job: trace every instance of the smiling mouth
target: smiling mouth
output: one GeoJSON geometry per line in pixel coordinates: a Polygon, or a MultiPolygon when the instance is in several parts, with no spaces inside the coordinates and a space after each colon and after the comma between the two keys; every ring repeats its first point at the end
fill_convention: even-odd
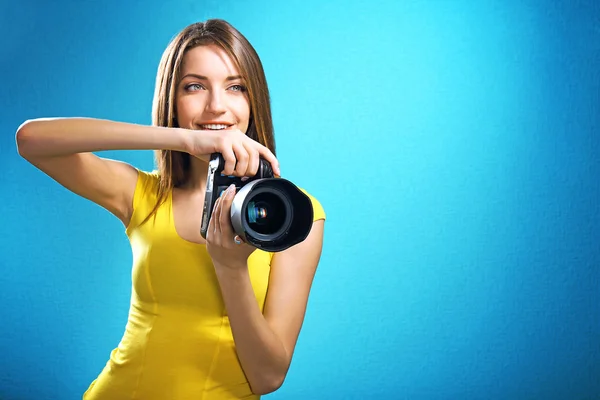
{"type": "Polygon", "coordinates": [[[221,124],[205,124],[203,125],[199,125],[200,129],[203,130],[222,130],[227,129],[235,125],[231,124],[232,125],[221,124]]]}

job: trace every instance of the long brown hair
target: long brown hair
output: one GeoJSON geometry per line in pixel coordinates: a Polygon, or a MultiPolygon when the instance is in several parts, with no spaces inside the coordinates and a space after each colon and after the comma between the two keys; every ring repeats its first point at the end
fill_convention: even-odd
{"type": "MultiPolygon", "coordinates": [[[[184,56],[188,50],[203,45],[217,45],[225,51],[237,67],[246,84],[250,107],[250,119],[246,135],[270,149],[272,153],[276,154],[268,86],[260,58],[251,44],[241,33],[226,21],[218,19],[210,19],[204,22],[200,22],[189,25],[173,38],[163,53],[158,69],[152,111],[152,124],[156,126],[169,127],[178,127],[176,116],[176,89],[181,78],[181,67],[184,56]]],[[[169,192],[175,187],[179,187],[187,182],[191,174],[191,156],[187,153],[169,150],[156,150],[155,161],[158,169],[159,185],[156,204],[151,212],[142,223],[146,222],[166,200],[169,192]]]]}

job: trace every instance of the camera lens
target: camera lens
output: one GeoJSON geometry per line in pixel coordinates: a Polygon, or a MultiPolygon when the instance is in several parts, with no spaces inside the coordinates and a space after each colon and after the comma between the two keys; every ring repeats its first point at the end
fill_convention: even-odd
{"type": "Polygon", "coordinates": [[[231,208],[231,222],[236,233],[242,237],[248,243],[264,251],[275,252],[284,250],[304,240],[308,235],[313,222],[313,210],[310,198],[291,182],[281,178],[261,178],[244,185],[233,200],[231,208]]]}
{"type": "Polygon", "coordinates": [[[266,222],[267,215],[267,211],[266,204],[264,203],[255,204],[254,202],[250,202],[248,206],[248,218],[250,223],[256,223],[260,224],[266,222]]]}
{"type": "Polygon", "coordinates": [[[273,234],[282,229],[286,221],[286,206],[279,196],[272,192],[263,192],[258,194],[248,203],[247,210],[247,221],[249,228],[260,234],[265,235],[273,234]]]}

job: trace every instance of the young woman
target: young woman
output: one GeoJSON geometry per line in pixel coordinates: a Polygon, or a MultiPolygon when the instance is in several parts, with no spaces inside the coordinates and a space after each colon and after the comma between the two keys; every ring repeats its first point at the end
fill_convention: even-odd
{"type": "Polygon", "coordinates": [[[37,119],[23,123],[16,135],[19,154],[69,190],[104,207],[123,222],[133,250],[132,294],[128,320],[122,340],[112,352],[104,368],[83,395],[84,400],[157,399],[256,399],[279,388],[286,376],[304,318],[309,293],[322,249],[325,214],[319,202],[310,195],[315,217],[309,236],[302,242],[282,252],[267,253],[240,241],[234,234],[229,215],[234,191],[227,192],[216,202],[205,241],[200,234],[208,161],[212,153],[221,153],[226,161],[224,173],[241,177],[256,175],[261,156],[271,163],[275,174],[280,175],[279,164],[276,158],[268,88],[259,57],[245,37],[224,20],[209,20],[188,26],[173,39],[164,53],[158,70],[153,108],[153,125],[149,126],[86,118],[37,119]],[[155,149],[157,170],[150,172],[140,170],[126,163],[99,157],[91,152],[118,149],[155,149]]]}

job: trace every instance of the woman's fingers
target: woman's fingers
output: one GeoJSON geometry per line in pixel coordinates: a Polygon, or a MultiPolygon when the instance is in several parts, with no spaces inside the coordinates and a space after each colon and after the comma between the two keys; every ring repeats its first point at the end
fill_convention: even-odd
{"type": "Polygon", "coordinates": [[[236,155],[234,151],[234,147],[232,146],[230,141],[223,141],[224,143],[219,150],[217,151],[221,153],[225,161],[223,172],[226,175],[233,175],[236,165],[236,155]]]}
{"type": "Polygon", "coordinates": [[[229,215],[232,201],[236,191],[234,185],[231,185],[227,190],[223,191],[222,195],[216,200],[210,220],[208,229],[207,242],[214,245],[223,246],[229,239],[233,237],[233,230],[231,224],[229,215]]]}
{"type": "Polygon", "coordinates": [[[211,231],[213,235],[212,242],[217,244],[220,237],[221,232],[220,231],[220,217],[222,206],[222,195],[215,203],[215,204],[209,225],[209,230],[212,223],[212,229],[211,231]]]}
{"type": "Polygon", "coordinates": [[[237,162],[235,168],[235,176],[245,176],[248,165],[249,160],[249,156],[247,151],[243,143],[235,143],[234,141],[233,147],[236,157],[237,162]]]}
{"type": "Polygon", "coordinates": [[[270,163],[272,167],[273,173],[280,176],[281,174],[278,160],[275,156],[268,148],[257,143],[258,145],[256,148],[260,156],[270,163]]]}
{"type": "Polygon", "coordinates": [[[259,166],[260,160],[260,156],[258,151],[251,145],[246,145],[245,147],[249,155],[249,159],[247,168],[245,176],[253,177],[257,174],[259,166]]]}
{"type": "Polygon", "coordinates": [[[258,170],[261,157],[271,164],[274,174],[281,175],[278,161],[274,154],[265,146],[250,138],[240,131],[224,131],[219,133],[215,140],[214,152],[221,153],[225,162],[223,174],[230,176],[246,176],[251,177],[255,176],[258,170]]]}
{"type": "Polygon", "coordinates": [[[233,230],[231,224],[230,215],[230,211],[232,202],[235,195],[236,190],[234,185],[230,185],[221,198],[222,203],[219,218],[220,234],[224,236],[225,241],[229,240],[233,238],[233,230]]]}

